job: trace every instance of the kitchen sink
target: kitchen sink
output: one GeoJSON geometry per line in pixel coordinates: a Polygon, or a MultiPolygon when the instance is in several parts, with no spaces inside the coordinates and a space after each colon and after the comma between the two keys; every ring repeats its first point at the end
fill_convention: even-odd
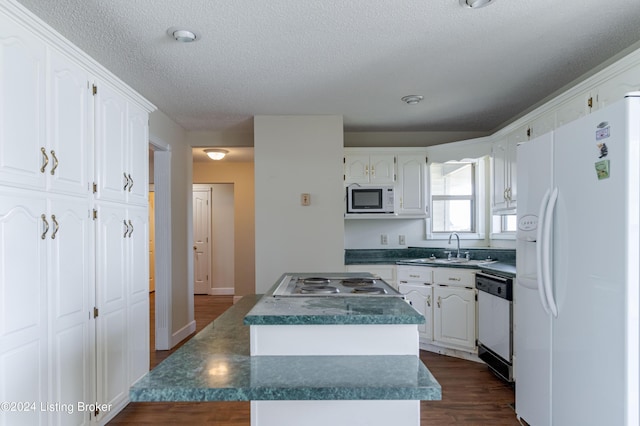
{"type": "Polygon", "coordinates": [[[445,258],[420,258],[418,259],[413,259],[406,261],[406,263],[419,264],[452,264],[467,265],[471,266],[480,265],[491,264],[497,261],[491,260],[483,260],[460,258],[453,258],[449,259],[445,258]]]}

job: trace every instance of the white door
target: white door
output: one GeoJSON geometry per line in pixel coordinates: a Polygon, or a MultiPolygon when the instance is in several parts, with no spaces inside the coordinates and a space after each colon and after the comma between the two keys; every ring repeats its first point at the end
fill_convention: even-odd
{"type": "MultiPolygon", "coordinates": [[[[89,209],[88,200],[68,197],[57,197],[50,200],[49,217],[51,228],[46,238],[51,246],[48,271],[49,326],[51,330],[51,370],[50,375],[52,382],[50,400],[63,402],[82,401],[91,401],[95,398],[92,377],[95,370],[94,359],[94,320],[88,314],[93,309],[94,293],[94,276],[91,268],[93,253],[93,222],[88,213],[89,209]]],[[[72,414],[62,410],[51,412],[52,424],[68,424],[81,425],[89,422],[89,417],[86,412],[75,410],[72,414]]]]}
{"type": "MultiPolygon", "coordinates": [[[[45,213],[45,200],[27,191],[22,193],[0,190],[0,266],[0,351],[0,398],[4,401],[48,401],[47,352],[47,324],[46,276],[47,238],[51,229],[43,222],[49,217],[41,218],[45,213]]],[[[47,413],[39,411],[39,405],[37,410],[26,412],[0,410],[0,425],[38,424],[48,424],[47,413]]]]}
{"type": "Polygon", "coordinates": [[[438,341],[445,344],[470,349],[475,348],[475,291],[469,289],[456,287],[436,286],[434,290],[435,307],[434,312],[434,340],[438,341]]]}
{"type": "Polygon", "coordinates": [[[210,239],[211,211],[211,190],[208,186],[205,188],[194,185],[193,194],[193,227],[194,280],[194,294],[209,294],[210,286],[210,239]]]}
{"type": "Polygon", "coordinates": [[[44,92],[45,82],[45,46],[38,37],[8,19],[3,19],[0,28],[0,109],[0,182],[32,188],[44,188],[45,170],[40,171],[44,164],[45,158],[41,151],[45,149],[45,128],[44,124],[45,106],[44,92]]]}

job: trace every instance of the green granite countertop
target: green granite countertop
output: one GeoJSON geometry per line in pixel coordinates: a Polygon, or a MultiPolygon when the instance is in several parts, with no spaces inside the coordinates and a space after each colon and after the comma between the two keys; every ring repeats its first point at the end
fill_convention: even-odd
{"type": "Polygon", "coordinates": [[[441,387],[417,356],[250,356],[249,327],[242,323],[245,316],[259,300],[261,296],[246,296],[137,382],[130,390],[130,398],[132,402],[187,401],[308,400],[441,400],[441,387]]]}
{"type": "MultiPolygon", "coordinates": [[[[419,313],[401,297],[379,296],[292,296],[272,296],[273,291],[288,273],[284,273],[264,296],[250,311],[244,319],[244,323],[248,325],[314,325],[361,324],[421,324],[425,322],[424,316],[419,313]]],[[[362,276],[362,273],[322,273],[321,276],[362,276]]],[[[320,274],[307,274],[312,276],[320,274]]]]}

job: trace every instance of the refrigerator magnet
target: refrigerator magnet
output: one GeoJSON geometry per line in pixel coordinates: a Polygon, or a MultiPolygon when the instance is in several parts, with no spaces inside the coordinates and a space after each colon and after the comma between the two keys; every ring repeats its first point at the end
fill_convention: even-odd
{"type": "Polygon", "coordinates": [[[597,146],[600,152],[599,158],[602,158],[607,156],[608,154],[608,148],[605,143],[598,143],[597,146]]]}
{"type": "Polygon", "coordinates": [[[600,180],[604,179],[609,178],[610,174],[609,165],[610,167],[610,160],[602,160],[595,163],[595,167],[598,179],[600,180]]]}

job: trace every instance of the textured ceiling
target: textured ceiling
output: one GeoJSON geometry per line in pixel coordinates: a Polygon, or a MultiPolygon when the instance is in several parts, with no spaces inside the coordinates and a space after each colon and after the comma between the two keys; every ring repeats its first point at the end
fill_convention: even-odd
{"type": "Polygon", "coordinates": [[[130,85],[189,131],[251,129],[253,115],[292,114],[343,114],[346,131],[492,131],[599,64],[640,40],[640,0],[496,0],[492,5],[478,9],[462,8],[457,0],[219,0],[17,0],[130,85]],[[177,43],[165,33],[172,26],[183,26],[201,33],[201,40],[187,44],[177,43]],[[412,107],[400,101],[400,97],[411,94],[424,95],[425,101],[412,107]]]}

